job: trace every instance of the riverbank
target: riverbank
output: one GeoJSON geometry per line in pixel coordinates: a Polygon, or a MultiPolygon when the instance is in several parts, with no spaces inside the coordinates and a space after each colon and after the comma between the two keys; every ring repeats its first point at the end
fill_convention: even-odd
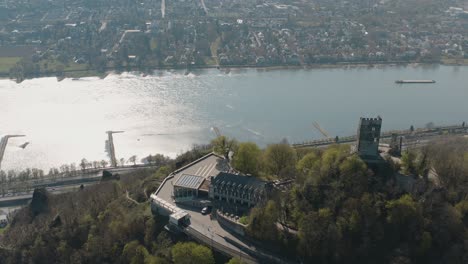
{"type": "Polygon", "coordinates": [[[391,66],[366,68],[363,64],[354,69],[282,70],[277,68],[249,69],[231,69],[229,75],[217,69],[195,70],[185,77],[184,71],[160,71],[146,77],[138,73],[110,74],[106,79],[84,78],[77,81],[70,79],[59,82],[54,78],[42,78],[26,81],[19,85],[9,80],[0,81],[0,126],[5,134],[25,134],[27,138],[15,139],[9,143],[2,166],[5,170],[26,167],[34,167],[46,170],[57,165],[78,162],[85,157],[89,160],[99,161],[108,158],[103,146],[109,130],[120,130],[126,132],[115,137],[116,157],[127,160],[134,155],[145,157],[152,153],[159,153],[173,157],[182,150],[186,150],[194,144],[205,144],[216,136],[211,127],[217,127],[223,135],[265,146],[287,138],[288,142],[299,142],[321,138],[321,134],[312,125],[315,121],[333,137],[356,134],[358,117],[380,115],[385,119],[383,130],[422,127],[431,122],[437,125],[445,125],[466,121],[468,91],[466,87],[468,80],[464,67],[411,64],[405,67],[391,66]],[[432,85],[398,86],[394,81],[399,79],[433,79],[438,81],[432,85]],[[32,143],[25,149],[17,147],[27,141],[32,143]]]}
{"type": "Polygon", "coordinates": [[[441,65],[450,66],[468,66],[468,59],[464,59],[463,61],[452,59],[444,59],[440,61],[424,62],[390,61],[386,62],[377,62],[373,63],[369,62],[342,62],[322,64],[322,63],[302,65],[225,65],[200,65],[188,67],[168,66],[152,67],[143,71],[134,67],[130,67],[123,71],[120,69],[108,67],[105,72],[101,72],[91,69],[79,69],[65,70],[61,72],[49,72],[44,74],[40,74],[20,80],[15,80],[9,77],[9,74],[3,73],[0,72],[0,79],[8,79],[20,83],[24,80],[47,77],[57,77],[58,82],[68,78],[75,79],[89,77],[95,77],[104,78],[111,73],[120,74],[124,72],[140,72],[143,76],[150,75],[155,71],[168,70],[185,70],[186,74],[190,73],[191,71],[207,69],[218,69],[223,72],[228,73],[233,69],[256,69],[260,71],[288,70],[305,69],[317,69],[354,68],[370,68],[406,66],[411,66],[415,67],[422,66],[437,66],[441,65]]]}

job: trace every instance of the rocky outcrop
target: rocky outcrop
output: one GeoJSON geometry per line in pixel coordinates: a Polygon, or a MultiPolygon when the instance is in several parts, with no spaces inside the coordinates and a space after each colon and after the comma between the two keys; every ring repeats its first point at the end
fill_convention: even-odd
{"type": "Polygon", "coordinates": [[[53,228],[61,226],[62,223],[61,218],[59,214],[57,214],[54,218],[49,225],[50,228],[53,228]]]}
{"type": "Polygon", "coordinates": [[[32,200],[30,205],[30,209],[33,215],[36,216],[40,214],[41,213],[47,212],[48,208],[48,193],[46,189],[44,188],[36,188],[34,191],[32,200]]]}

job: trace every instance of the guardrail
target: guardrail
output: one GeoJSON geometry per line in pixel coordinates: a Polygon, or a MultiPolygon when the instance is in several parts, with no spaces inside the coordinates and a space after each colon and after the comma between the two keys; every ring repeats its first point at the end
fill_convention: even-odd
{"type": "Polygon", "coordinates": [[[30,184],[34,186],[43,184],[50,186],[50,184],[54,184],[71,179],[86,179],[95,177],[99,177],[101,176],[93,176],[97,173],[99,173],[105,170],[111,171],[118,170],[132,170],[149,168],[161,166],[154,164],[139,164],[137,165],[132,165],[120,167],[93,168],[88,168],[84,170],[77,170],[68,172],[64,172],[53,175],[46,175],[42,178],[34,179],[29,179],[25,181],[21,181],[16,179],[6,184],[13,186],[15,184],[19,184],[23,185],[26,184],[30,184]]]}
{"type": "MultiPolygon", "coordinates": [[[[385,131],[381,133],[380,137],[381,139],[390,138],[394,133],[398,136],[421,136],[425,134],[436,133],[443,131],[452,131],[457,132],[457,130],[461,130],[461,132],[468,132],[468,127],[463,125],[451,125],[449,126],[442,126],[431,128],[419,128],[412,131],[410,130],[395,130],[385,131]]],[[[334,138],[319,139],[317,140],[308,141],[297,143],[293,143],[292,146],[296,148],[306,147],[310,147],[328,145],[336,143],[339,144],[352,142],[357,140],[357,135],[351,135],[353,136],[339,137],[337,142],[334,138]]]]}
{"type": "Polygon", "coordinates": [[[221,252],[232,257],[239,257],[243,262],[250,263],[258,263],[257,259],[254,257],[241,251],[241,250],[238,251],[232,248],[230,248],[214,240],[207,237],[203,234],[196,230],[190,227],[186,227],[188,228],[184,229],[184,233],[200,242],[205,244],[211,246],[220,252],[221,252]]]}

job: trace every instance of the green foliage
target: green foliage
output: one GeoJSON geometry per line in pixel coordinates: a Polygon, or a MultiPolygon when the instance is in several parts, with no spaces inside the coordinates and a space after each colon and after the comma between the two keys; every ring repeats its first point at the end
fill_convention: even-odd
{"type": "Polygon", "coordinates": [[[219,136],[210,143],[213,145],[213,150],[214,152],[227,158],[231,150],[235,150],[237,146],[237,141],[234,139],[229,139],[228,137],[224,136],[219,136]]]}
{"type": "Polygon", "coordinates": [[[386,207],[388,211],[387,222],[398,225],[403,226],[407,224],[420,215],[420,210],[419,206],[413,199],[410,195],[406,194],[398,199],[387,202],[386,207]]]}
{"type": "MultiPolygon", "coordinates": [[[[371,165],[367,166],[358,156],[349,154],[349,146],[337,145],[324,149],[296,151],[286,144],[270,145],[261,157],[260,167],[251,161],[262,152],[252,143],[241,143],[232,163],[239,169],[248,172],[256,168],[260,176],[271,175],[294,178],[291,188],[270,194],[270,200],[252,209],[249,217],[241,217],[241,222],[248,223],[247,234],[283,254],[289,254],[291,259],[296,259],[296,255],[305,263],[463,263],[468,257],[465,244],[468,239],[468,181],[468,140],[460,139],[453,141],[446,141],[413,151],[404,157],[404,169],[423,176],[425,180],[417,179],[411,195],[399,189],[393,177],[383,177],[380,170],[371,165]],[[282,224],[292,228],[291,232],[283,229],[282,224]],[[433,169],[429,177],[425,177],[429,169],[433,169]],[[431,181],[440,182],[440,186],[434,185],[431,181]]],[[[174,248],[168,234],[163,231],[167,219],[152,215],[147,203],[134,204],[125,197],[125,191],[138,194],[144,188],[156,187],[172,170],[205,155],[211,148],[198,147],[181,155],[174,161],[164,161],[157,171],[145,171],[122,177],[119,183],[109,182],[86,188],[81,192],[52,196],[49,202],[49,211],[34,218],[25,210],[21,210],[2,236],[2,242],[18,249],[17,255],[0,256],[5,263],[17,263],[23,260],[32,263],[42,263],[46,260],[54,259],[64,263],[214,263],[213,254],[208,248],[192,243],[179,243],[174,248]],[[50,228],[48,224],[59,211],[62,221],[61,227],[50,228]]],[[[225,152],[229,140],[224,138],[219,145],[225,152]]],[[[233,259],[228,263],[239,263],[239,259],[233,259]]]]}
{"type": "Polygon", "coordinates": [[[169,166],[161,166],[154,175],[154,177],[158,179],[162,179],[166,177],[172,172],[172,168],[169,166]]]}
{"type": "Polygon", "coordinates": [[[347,158],[340,164],[339,168],[340,174],[340,178],[342,185],[346,192],[352,196],[356,197],[360,197],[363,193],[367,191],[369,179],[368,180],[367,167],[366,165],[358,156],[354,155],[347,158]]]}
{"type": "Polygon", "coordinates": [[[341,239],[341,232],[335,224],[333,220],[332,211],[328,208],[323,208],[316,212],[309,212],[302,220],[301,226],[299,230],[299,249],[302,255],[308,258],[320,257],[321,255],[326,256],[332,253],[334,249],[334,245],[341,239]]]}
{"type": "Polygon", "coordinates": [[[294,175],[294,171],[296,163],[297,156],[295,150],[287,144],[281,143],[279,144],[275,144],[269,145],[265,151],[264,156],[264,161],[266,165],[267,171],[271,174],[277,176],[281,178],[288,178],[294,175]]]}
{"type": "Polygon", "coordinates": [[[213,264],[215,263],[213,255],[210,249],[204,246],[196,244],[192,242],[185,243],[180,242],[172,247],[172,259],[174,263],[187,264],[213,264]]]}
{"type": "Polygon", "coordinates": [[[309,152],[311,153],[306,154],[302,159],[297,162],[296,168],[300,175],[304,175],[307,177],[303,179],[303,181],[308,180],[310,180],[314,182],[314,183],[318,183],[318,179],[320,176],[320,168],[321,158],[318,154],[314,152],[309,152]]]}
{"type": "Polygon", "coordinates": [[[410,195],[406,194],[396,200],[389,201],[386,203],[387,215],[386,219],[390,226],[390,230],[392,230],[391,236],[397,241],[410,241],[415,244],[418,238],[420,238],[423,232],[423,217],[421,207],[410,195]]]}
{"type": "Polygon", "coordinates": [[[258,206],[252,209],[250,214],[249,219],[248,231],[250,235],[256,238],[261,240],[274,241],[278,238],[278,230],[277,226],[278,216],[278,209],[274,201],[271,200],[267,202],[266,206],[258,206]]]}
{"type": "Polygon", "coordinates": [[[428,232],[424,232],[422,235],[422,236],[418,251],[417,253],[421,256],[422,256],[428,253],[429,250],[432,246],[432,237],[430,233],[428,232]]]}
{"type": "Polygon", "coordinates": [[[402,160],[402,168],[404,173],[406,174],[410,174],[415,175],[417,172],[417,163],[416,159],[417,157],[415,152],[413,151],[407,151],[402,154],[401,162],[402,160]]]}
{"type": "Polygon", "coordinates": [[[125,245],[122,253],[122,257],[124,258],[126,263],[136,264],[145,263],[145,259],[149,258],[149,254],[146,248],[139,243],[139,242],[135,240],[130,242],[125,245]]]}
{"type": "Polygon", "coordinates": [[[241,218],[240,216],[239,222],[244,225],[247,225],[249,222],[249,218],[246,216],[242,216],[241,218]]]}
{"type": "Polygon", "coordinates": [[[239,258],[232,258],[225,264],[245,264],[245,262],[244,262],[239,258]]]}
{"type": "Polygon", "coordinates": [[[465,226],[468,227],[468,200],[462,200],[464,201],[460,201],[455,207],[457,209],[461,216],[465,226]]]}
{"type": "Polygon", "coordinates": [[[260,159],[261,155],[261,151],[255,143],[249,142],[244,143],[240,143],[236,152],[233,158],[232,165],[238,170],[246,174],[257,175],[258,173],[260,159]]]}
{"type": "MultiPolygon", "coordinates": [[[[93,186],[89,186],[78,192],[68,193],[49,197],[50,212],[40,214],[35,220],[27,217],[28,208],[23,209],[16,215],[11,227],[2,239],[6,243],[19,249],[20,254],[25,254],[25,261],[33,263],[44,263],[48,260],[55,259],[59,263],[164,263],[164,259],[170,260],[170,254],[166,252],[171,243],[166,239],[158,239],[163,229],[164,223],[159,217],[153,217],[147,203],[136,205],[126,199],[125,190],[132,190],[137,189],[141,192],[141,183],[153,177],[154,171],[142,171],[131,175],[122,175],[120,182],[106,182],[93,186]],[[50,230],[49,224],[58,211],[63,224],[50,230]],[[157,248],[152,247],[157,243],[157,248]],[[152,253],[158,254],[157,258],[152,253]]],[[[12,260],[1,263],[16,263],[17,261],[12,260]]]]}
{"type": "Polygon", "coordinates": [[[336,177],[339,172],[339,165],[345,158],[349,156],[350,151],[349,146],[343,145],[336,145],[329,148],[322,154],[320,172],[321,177],[336,177]]]}

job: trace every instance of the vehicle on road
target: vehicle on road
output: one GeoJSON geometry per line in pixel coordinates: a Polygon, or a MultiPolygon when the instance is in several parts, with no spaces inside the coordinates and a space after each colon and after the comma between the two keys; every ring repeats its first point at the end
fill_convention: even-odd
{"type": "Polygon", "coordinates": [[[211,213],[212,207],[210,206],[206,206],[208,207],[204,207],[201,211],[202,214],[205,215],[211,213]]]}

